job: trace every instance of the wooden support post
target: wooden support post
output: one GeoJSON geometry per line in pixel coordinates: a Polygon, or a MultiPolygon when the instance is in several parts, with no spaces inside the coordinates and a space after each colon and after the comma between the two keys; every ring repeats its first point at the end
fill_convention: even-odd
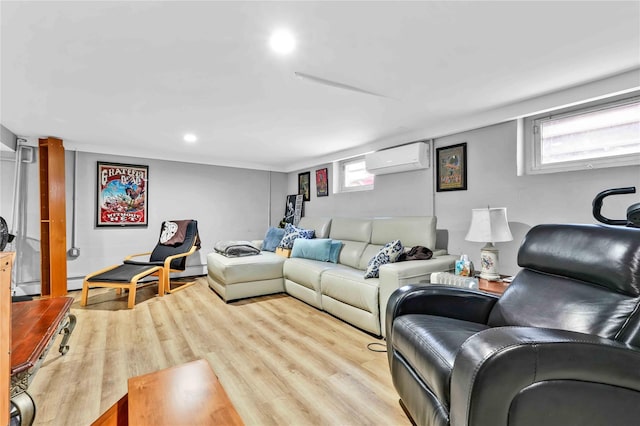
{"type": "Polygon", "coordinates": [[[45,139],[39,139],[40,200],[41,214],[41,295],[53,297],[65,296],[67,292],[66,234],[65,172],[65,162],[63,142],[56,138],[50,137],[45,139]]]}

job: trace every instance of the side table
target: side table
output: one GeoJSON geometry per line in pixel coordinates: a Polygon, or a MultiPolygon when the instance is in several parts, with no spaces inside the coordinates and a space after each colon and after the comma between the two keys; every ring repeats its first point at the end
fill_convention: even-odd
{"type": "Polygon", "coordinates": [[[31,425],[35,416],[36,408],[33,400],[27,391],[33,377],[38,370],[58,334],[64,334],[58,351],[63,355],[70,349],[67,343],[76,323],[76,317],[69,311],[74,299],[70,297],[57,297],[52,298],[13,303],[11,312],[12,318],[11,361],[11,377],[10,396],[12,405],[17,412],[21,425],[31,425]]]}
{"type": "Polygon", "coordinates": [[[498,295],[502,295],[506,289],[509,285],[512,277],[504,275],[498,280],[492,281],[478,277],[479,283],[479,290],[498,295]]]}

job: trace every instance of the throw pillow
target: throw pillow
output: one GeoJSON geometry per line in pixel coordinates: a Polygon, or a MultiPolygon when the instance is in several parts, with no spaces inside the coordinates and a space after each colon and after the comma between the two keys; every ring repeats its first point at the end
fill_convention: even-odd
{"type": "Polygon", "coordinates": [[[281,228],[270,227],[267,232],[264,238],[262,246],[262,250],[267,251],[274,252],[276,248],[280,243],[285,234],[285,230],[281,228]]]}
{"type": "Polygon", "coordinates": [[[333,263],[338,263],[339,257],[340,252],[343,245],[341,241],[335,240],[331,240],[331,245],[330,252],[329,261],[333,263]]]}
{"type": "Polygon", "coordinates": [[[381,265],[395,262],[400,253],[402,253],[404,249],[400,240],[395,240],[385,245],[376,255],[372,257],[368,264],[364,278],[375,278],[379,277],[379,269],[381,265]]]}
{"type": "Polygon", "coordinates": [[[330,260],[331,240],[329,239],[310,239],[298,238],[294,241],[291,256],[291,257],[302,258],[326,262],[330,260]]]}
{"type": "Polygon", "coordinates": [[[291,224],[287,223],[285,227],[285,233],[278,247],[289,249],[293,248],[293,243],[295,239],[299,238],[310,239],[314,238],[315,230],[307,230],[300,228],[298,228],[291,224]]]}

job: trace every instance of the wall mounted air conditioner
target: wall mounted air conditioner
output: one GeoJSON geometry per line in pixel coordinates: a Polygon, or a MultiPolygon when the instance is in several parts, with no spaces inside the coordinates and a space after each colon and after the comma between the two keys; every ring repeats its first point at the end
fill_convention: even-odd
{"type": "Polygon", "coordinates": [[[425,142],[418,142],[410,144],[383,150],[365,155],[366,170],[372,174],[377,175],[402,172],[429,168],[430,163],[429,158],[429,145],[425,142]]]}

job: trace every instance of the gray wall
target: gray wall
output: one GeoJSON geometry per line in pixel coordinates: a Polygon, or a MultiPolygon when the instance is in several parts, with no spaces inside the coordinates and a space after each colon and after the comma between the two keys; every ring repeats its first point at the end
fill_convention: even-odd
{"type": "MultiPolygon", "coordinates": [[[[511,230],[514,237],[513,242],[495,243],[500,251],[500,271],[509,275],[518,272],[516,257],[518,248],[525,234],[532,226],[543,223],[597,223],[592,217],[592,201],[595,195],[603,190],[616,187],[635,186],[640,190],[640,166],[622,167],[536,175],[516,176],[516,121],[436,139],[436,147],[446,146],[467,141],[468,167],[468,190],[436,193],[435,210],[440,227],[447,229],[449,233],[449,250],[453,253],[468,253],[474,264],[479,265],[479,250],[485,244],[464,241],[470,221],[472,208],[493,207],[506,207],[511,230]]],[[[603,210],[605,216],[623,219],[626,215],[626,208],[640,198],[638,194],[611,197],[606,200],[603,210]]]]}
{"type": "MultiPolygon", "coordinates": [[[[188,259],[186,274],[203,274],[207,256],[216,241],[231,239],[261,239],[270,224],[277,224],[282,217],[286,192],[286,174],[263,171],[127,157],[120,157],[78,152],[76,213],[77,211],[76,247],[80,249],[80,257],[68,260],[69,289],[80,288],[82,277],[88,273],[120,262],[125,255],[150,251],[156,243],[163,219],[197,219],[203,248],[188,259]],[[148,227],[95,228],[97,161],[149,165],[148,210],[148,227]]],[[[33,294],[39,292],[39,281],[39,243],[38,164],[25,164],[26,192],[26,213],[24,219],[26,240],[20,265],[22,284],[16,294],[33,294]]],[[[3,160],[1,173],[2,199],[0,215],[10,218],[15,165],[12,161],[3,160]]],[[[73,172],[74,152],[66,151],[67,246],[71,248],[73,172]]]]}
{"type": "MultiPolygon", "coordinates": [[[[289,174],[287,187],[290,194],[297,193],[297,172],[312,171],[311,201],[305,203],[305,216],[385,216],[436,215],[441,236],[439,243],[448,240],[448,251],[454,254],[467,253],[475,265],[479,265],[480,249],[484,244],[464,241],[471,220],[471,209],[486,207],[506,207],[514,241],[496,244],[500,251],[500,272],[514,275],[518,270],[516,259],[518,247],[527,231],[534,225],[542,223],[596,223],[591,214],[591,203],[595,195],[604,189],[635,185],[640,191],[640,166],[611,168],[527,176],[516,176],[516,150],[517,128],[516,121],[504,123],[435,139],[435,148],[466,142],[468,159],[468,182],[466,191],[435,192],[434,179],[434,167],[426,170],[376,176],[374,190],[355,193],[332,194],[322,198],[315,197],[315,170],[328,165],[321,165],[289,174]]],[[[604,216],[624,219],[628,205],[639,201],[638,194],[608,198],[603,209],[604,216]]],[[[431,165],[435,164],[433,149],[431,165]]]]}
{"type": "MultiPolygon", "coordinates": [[[[334,194],[331,190],[333,183],[332,165],[326,163],[287,174],[176,162],[78,153],[77,246],[81,253],[79,258],[67,261],[71,288],[78,288],[84,275],[113,263],[119,263],[124,255],[147,251],[156,243],[161,221],[167,219],[194,218],[198,220],[204,248],[189,260],[187,273],[204,273],[205,256],[219,239],[261,239],[268,225],[276,225],[284,214],[284,201],[287,194],[297,193],[298,171],[311,171],[311,200],[305,203],[305,216],[355,217],[433,215],[438,216],[438,228],[450,253],[467,253],[475,264],[479,265],[479,251],[483,244],[464,241],[473,209],[487,206],[506,207],[514,241],[496,244],[500,251],[502,273],[517,273],[516,253],[521,240],[530,227],[540,223],[595,222],[591,215],[591,203],[594,196],[604,189],[626,186],[640,187],[640,166],[612,168],[528,176],[516,176],[516,123],[513,121],[435,139],[435,148],[467,141],[468,165],[468,187],[466,191],[434,192],[434,167],[425,170],[377,176],[374,191],[334,194]],[[96,166],[97,160],[149,165],[149,228],[95,228],[96,166]],[[317,198],[315,185],[315,169],[329,167],[330,196],[317,198]]],[[[39,211],[37,163],[25,164],[27,184],[24,191],[26,207],[23,223],[25,237],[19,259],[21,281],[37,281],[39,277],[39,211]]],[[[10,220],[13,190],[14,162],[4,159],[0,163],[0,215],[10,220]]],[[[603,212],[607,217],[624,218],[627,206],[638,201],[638,194],[607,198],[603,212]]],[[[68,247],[71,246],[71,205],[73,152],[67,152],[68,247]]],[[[40,286],[36,284],[22,286],[17,293],[37,293],[40,286]]]]}
{"type": "Polygon", "coordinates": [[[376,176],[374,190],[333,194],[333,168],[331,163],[307,169],[301,170],[289,174],[287,187],[289,194],[296,194],[298,190],[298,173],[311,171],[311,180],[310,201],[304,203],[305,216],[322,217],[370,217],[393,216],[421,216],[433,214],[433,174],[431,169],[418,170],[409,172],[376,176]],[[329,185],[329,197],[316,197],[315,170],[328,167],[329,185]]]}

